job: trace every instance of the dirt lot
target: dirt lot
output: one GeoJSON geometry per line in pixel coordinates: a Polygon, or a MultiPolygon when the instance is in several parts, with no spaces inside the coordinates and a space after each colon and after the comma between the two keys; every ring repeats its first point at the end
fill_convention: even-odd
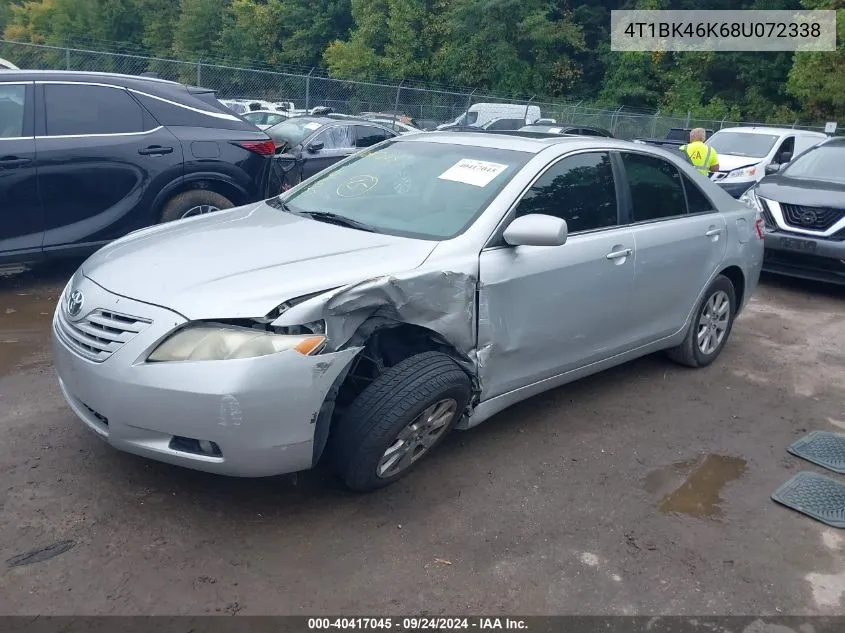
{"type": "Polygon", "coordinates": [[[348,493],[327,472],[317,471],[292,479],[234,480],[178,469],[114,451],[85,429],[64,404],[51,369],[48,332],[55,299],[72,269],[67,266],[0,280],[0,474],[0,559],[66,541],[74,547],[48,560],[0,571],[0,606],[5,614],[205,614],[408,613],[635,614],[842,614],[845,597],[845,535],[774,504],[768,495],[795,472],[814,467],[785,453],[786,446],[810,429],[845,429],[845,289],[767,279],[737,324],[726,352],[712,368],[696,371],[679,368],[660,357],[650,357],[532,399],[467,433],[457,433],[416,473],[388,490],[365,496],[348,493]]]}

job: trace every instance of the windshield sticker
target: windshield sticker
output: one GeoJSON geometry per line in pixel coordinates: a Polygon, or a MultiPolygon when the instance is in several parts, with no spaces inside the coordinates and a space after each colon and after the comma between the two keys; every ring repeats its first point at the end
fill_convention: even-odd
{"type": "Polygon", "coordinates": [[[467,184],[479,187],[484,187],[488,184],[508,167],[507,165],[484,161],[469,159],[462,159],[440,175],[438,178],[467,184]]]}
{"type": "Polygon", "coordinates": [[[558,134],[562,131],[562,128],[557,127],[553,127],[549,129],[549,133],[558,134]]]}
{"type": "Polygon", "coordinates": [[[305,128],[311,130],[315,130],[321,127],[323,125],[322,124],[315,122],[310,122],[304,125],[305,128]]]}
{"type": "Polygon", "coordinates": [[[356,197],[366,193],[374,188],[378,183],[378,178],[370,175],[360,175],[352,178],[341,184],[337,189],[337,196],[344,198],[356,197]]]}

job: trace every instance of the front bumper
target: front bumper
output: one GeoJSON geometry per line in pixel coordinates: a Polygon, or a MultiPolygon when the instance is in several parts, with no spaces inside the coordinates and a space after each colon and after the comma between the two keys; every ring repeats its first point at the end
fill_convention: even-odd
{"type": "Polygon", "coordinates": [[[737,199],[750,188],[756,184],[757,180],[750,180],[736,181],[732,180],[724,181],[726,180],[713,181],[724,190],[728,194],[737,199]]]}
{"type": "Polygon", "coordinates": [[[114,295],[81,275],[75,276],[73,287],[84,292],[85,308],[75,320],[68,317],[62,300],[57,308],[52,327],[54,362],[61,388],[70,407],[89,428],[115,448],[162,462],[223,475],[251,477],[275,475],[309,469],[315,461],[314,442],[318,414],[332,385],[356,355],[357,348],[313,357],[289,351],[251,359],[196,362],[147,363],[143,360],[170,332],[188,322],[183,316],[165,309],[114,295]],[[85,325],[87,316],[98,310],[140,318],[150,323],[99,362],[85,357],[68,333],[68,323],[85,325]],[[181,451],[173,437],[212,441],[220,447],[220,457],[181,451]]]}
{"type": "Polygon", "coordinates": [[[820,239],[801,234],[788,234],[776,231],[767,234],[765,238],[765,255],[763,265],[764,271],[800,278],[832,283],[845,284],[845,240],[820,239]]]}

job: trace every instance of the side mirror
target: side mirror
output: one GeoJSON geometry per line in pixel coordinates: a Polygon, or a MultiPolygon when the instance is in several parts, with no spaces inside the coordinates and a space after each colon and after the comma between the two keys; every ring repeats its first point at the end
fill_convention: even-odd
{"type": "Polygon", "coordinates": [[[782,165],[788,163],[791,159],[793,155],[793,153],[791,152],[783,152],[781,155],[780,164],[782,165]]]}
{"type": "Polygon", "coordinates": [[[566,221],[557,217],[539,214],[535,214],[519,217],[512,221],[503,233],[503,238],[510,246],[561,246],[567,241],[568,229],[566,221]]]}
{"type": "Polygon", "coordinates": [[[307,151],[310,153],[315,153],[323,149],[325,143],[319,142],[315,143],[312,143],[307,146],[307,151]]]}
{"type": "Polygon", "coordinates": [[[781,165],[775,164],[767,164],[764,169],[765,175],[771,175],[779,172],[781,168],[781,165]]]}

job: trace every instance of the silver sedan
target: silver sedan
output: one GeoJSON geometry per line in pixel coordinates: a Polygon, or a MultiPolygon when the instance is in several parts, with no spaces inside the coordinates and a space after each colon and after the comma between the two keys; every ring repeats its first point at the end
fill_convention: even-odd
{"type": "Polygon", "coordinates": [[[735,318],[755,290],[763,258],[763,225],[757,211],[734,199],[671,154],[654,147],[592,137],[523,138],[518,135],[439,133],[399,137],[364,150],[269,201],[137,231],[103,248],[84,263],[64,289],[53,323],[55,365],[68,405],[91,430],[118,449],[181,466],[233,476],[266,476],[308,469],[327,458],[352,490],[373,490],[403,477],[454,428],[469,429],[519,400],[661,349],[676,361],[692,367],[709,366],[725,347],[735,318]]]}

